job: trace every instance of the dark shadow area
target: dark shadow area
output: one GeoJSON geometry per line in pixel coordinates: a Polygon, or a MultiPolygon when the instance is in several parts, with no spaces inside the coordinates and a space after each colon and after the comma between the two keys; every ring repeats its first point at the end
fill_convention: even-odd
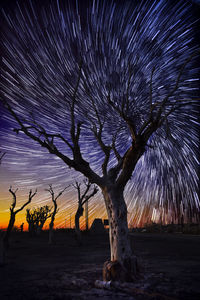
{"type": "Polygon", "coordinates": [[[6,265],[0,268],[0,298],[3,300],[52,299],[125,299],[171,299],[191,300],[200,299],[200,288],[199,284],[200,272],[200,236],[178,234],[140,233],[131,233],[131,241],[137,255],[144,267],[144,276],[133,284],[121,284],[118,288],[102,289],[95,288],[95,280],[102,280],[102,268],[103,264],[109,257],[109,240],[107,234],[103,234],[97,235],[89,233],[83,233],[83,244],[79,247],[75,237],[75,232],[71,231],[60,230],[55,232],[56,243],[53,245],[48,245],[48,232],[42,232],[40,236],[34,237],[30,237],[27,232],[13,232],[11,240],[11,244],[7,256],[6,265]]]}

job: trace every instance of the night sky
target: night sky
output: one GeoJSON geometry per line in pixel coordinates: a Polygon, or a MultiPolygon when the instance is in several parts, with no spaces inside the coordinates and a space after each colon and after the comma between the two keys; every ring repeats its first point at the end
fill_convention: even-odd
{"type": "MultiPolygon", "coordinates": [[[[1,98],[7,100],[21,119],[29,120],[29,124],[35,121],[52,134],[58,133],[70,141],[69,130],[70,126],[69,105],[76,85],[80,60],[83,65],[80,83],[77,94],[76,122],[84,122],[80,142],[83,157],[90,162],[93,169],[100,175],[103,155],[91,131],[91,126],[96,122],[96,116],[91,108],[91,97],[105,122],[104,141],[110,143],[115,132],[119,132],[117,139],[117,148],[121,155],[130,147],[130,135],[126,125],[108,104],[107,99],[108,89],[114,102],[119,106],[126,93],[130,68],[133,73],[129,90],[130,106],[129,115],[134,121],[138,130],[149,113],[149,86],[152,69],[155,68],[152,84],[152,95],[153,103],[160,102],[173,88],[182,65],[198,47],[199,20],[197,16],[199,11],[198,1],[70,1],[29,1],[7,1],[2,5],[1,12],[2,41],[1,46],[2,59],[1,64],[1,98]]],[[[177,221],[176,216],[183,214],[186,222],[191,211],[200,212],[200,203],[198,194],[199,142],[199,55],[195,55],[187,64],[182,74],[178,90],[169,99],[168,109],[172,107],[177,100],[188,104],[180,107],[168,117],[168,124],[159,129],[151,138],[145,153],[139,161],[124,194],[127,204],[129,225],[138,225],[149,220],[166,222],[177,221]]],[[[56,220],[56,226],[68,226],[75,213],[77,204],[77,192],[72,185],[76,180],[82,182],[83,176],[69,168],[59,159],[21,133],[17,134],[12,129],[20,127],[3,105],[3,100],[0,104],[0,150],[6,153],[0,167],[0,227],[5,226],[8,220],[11,195],[8,191],[9,187],[18,188],[17,203],[22,204],[27,198],[29,190],[37,188],[38,192],[30,206],[35,207],[50,204],[51,197],[46,190],[51,183],[56,193],[66,186],[71,185],[58,201],[59,211],[56,220]]],[[[90,224],[95,217],[106,218],[106,213],[102,196],[100,191],[89,203],[90,224]]],[[[70,156],[69,150],[63,142],[56,140],[56,146],[70,156]]],[[[25,220],[24,211],[15,220],[18,225],[25,220]]],[[[114,166],[116,162],[113,154],[108,165],[114,166]]],[[[81,224],[85,222],[82,217],[81,224]]]]}

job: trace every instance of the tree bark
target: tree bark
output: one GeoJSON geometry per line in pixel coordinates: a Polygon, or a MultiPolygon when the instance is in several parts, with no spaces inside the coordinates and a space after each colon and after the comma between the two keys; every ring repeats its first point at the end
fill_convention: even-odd
{"type": "Polygon", "coordinates": [[[104,264],[103,273],[103,279],[109,281],[109,280],[132,281],[136,278],[139,272],[139,268],[138,264],[137,259],[133,254],[131,247],[129,236],[128,226],[127,219],[127,209],[123,194],[123,188],[117,188],[113,185],[103,187],[102,191],[104,198],[106,206],[109,222],[109,228],[110,250],[111,256],[109,261],[104,264]]]}

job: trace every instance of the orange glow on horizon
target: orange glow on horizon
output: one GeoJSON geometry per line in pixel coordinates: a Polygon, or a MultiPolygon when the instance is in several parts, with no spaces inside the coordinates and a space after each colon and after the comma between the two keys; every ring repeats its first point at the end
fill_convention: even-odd
{"type": "MultiPolygon", "coordinates": [[[[67,213],[62,212],[62,214],[57,213],[54,224],[54,228],[57,229],[61,228],[72,229],[75,227],[75,221],[74,223],[75,217],[75,212],[74,214],[66,212],[67,213]],[[64,214],[67,217],[63,217],[64,214]]],[[[23,222],[24,223],[23,230],[26,231],[28,230],[28,224],[26,220],[25,214],[25,210],[16,215],[16,219],[15,222],[14,227],[17,227],[20,231],[20,226],[23,222]]],[[[10,216],[10,212],[8,211],[6,212],[0,212],[0,229],[1,229],[5,230],[7,227],[9,222],[10,216]]],[[[86,228],[86,223],[85,216],[80,217],[80,229],[83,230],[86,228]]],[[[92,223],[96,217],[94,214],[92,216],[88,218],[88,222],[89,228],[91,227],[92,223]]],[[[50,217],[45,223],[43,229],[45,230],[49,229],[50,217]]],[[[105,216],[102,216],[102,220],[107,219],[107,215],[103,215],[105,216]]]]}

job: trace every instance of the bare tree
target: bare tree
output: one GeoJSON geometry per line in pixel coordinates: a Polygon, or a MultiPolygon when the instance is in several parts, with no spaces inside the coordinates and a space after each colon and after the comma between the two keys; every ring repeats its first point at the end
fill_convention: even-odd
{"type": "Polygon", "coordinates": [[[24,207],[31,203],[33,197],[36,195],[37,191],[36,189],[34,193],[30,190],[28,198],[28,201],[21,206],[20,208],[15,210],[16,204],[16,193],[18,189],[17,188],[14,192],[12,189],[12,187],[10,187],[9,191],[12,195],[13,197],[13,201],[10,208],[10,218],[9,223],[4,236],[3,239],[2,252],[1,263],[4,264],[5,260],[6,253],[9,247],[9,241],[11,232],[14,226],[16,215],[18,213],[24,209],[24,207]]]}
{"type": "Polygon", "coordinates": [[[29,231],[30,235],[40,235],[40,234],[47,219],[50,218],[52,213],[51,212],[52,208],[51,208],[47,205],[40,207],[26,210],[26,218],[27,222],[29,225],[29,231]]]}
{"type": "Polygon", "coordinates": [[[28,224],[28,229],[29,233],[31,236],[35,235],[36,231],[35,229],[36,219],[36,214],[32,212],[32,210],[31,209],[27,209],[26,212],[26,220],[28,224]]]}
{"type": "Polygon", "coordinates": [[[15,119],[18,123],[20,127],[14,130],[17,133],[22,132],[45,148],[52,154],[54,154],[60,158],[70,167],[82,173],[91,183],[95,183],[101,188],[104,198],[109,220],[110,228],[110,239],[111,261],[118,261],[122,267],[123,271],[127,269],[127,274],[121,276],[129,277],[129,273],[133,275],[137,273],[138,268],[135,256],[133,256],[128,237],[127,214],[127,209],[123,194],[124,189],[132,174],[138,161],[143,154],[150,138],[158,129],[164,125],[168,126],[168,116],[181,106],[188,105],[187,101],[184,103],[177,100],[168,106],[170,97],[176,92],[179,86],[181,76],[187,63],[196,55],[196,51],[184,63],[178,75],[174,86],[168,94],[159,102],[152,102],[152,94],[153,74],[155,70],[153,68],[150,80],[150,104],[149,113],[139,129],[137,131],[133,116],[129,116],[130,103],[129,94],[129,86],[133,75],[130,70],[126,96],[120,105],[115,103],[111,96],[110,87],[107,96],[107,103],[110,108],[114,110],[127,125],[130,133],[131,145],[121,157],[116,146],[117,132],[113,136],[112,143],[108,145],[103,141],[103,133],[105,124],[105,120],[98,110],[91,93],[88,87],[89,83],[86,76],[82,76],[82,71],[83,65],[81,61],[79,68],[77,80],[71,100],[71,104],[69,105],[71,120],[71,126],[70,130],[71,142],[65,139],[62,135],[49,133],[33,119],[32,120],[21,120],[10,104],[6,101],[5,105],[15,119]],[[82,122],[76,122],[75,108],[78,104],[77,97],[78,90],[81,78],[86,91],[91,102],[91,106],[96,116],[96,123],[92,120],[92,131],[104,155],[104,161],[102,165],[102,177],[93,171],[88,161],[83,158],[79,142],[81,132],[82,122]],[[72,153],[73,158],[71,158],[59,150],[55,143],[55,140],[62,140],[72,153]],[[110,168],[108,164],[110,160],[111,150],[118,161],[114,167],[110,168]],[[129,266],[128,270],[125,266],[129,266]]]}
{"type": "Polygon", "coordinates": [[[53,205],[53,212],[51,214],[51,220],[49,224],[49,244],[52,244],[53,242],[53,234],[54,224],[55,216],[58,211],[57,204],[57,200],[63,193],[68,187],[68,186],[64,188],[61,192],[60,191],[56,197],[55,196],[54,192],[52,186],[53,185],[49,185],[49,189],[46,189],[46,191],[47,191],[51,194],[53,205]]]}
{"type": "Polygon", "coordinates": [[[9,238],[15,222],[16,214],[23,210],[25,206],[26,206],[30,203],[31,203],[33,197],[36,195],[37,191],[36,189],[34,193],[30,190],[27,202],[21,206],[21,208],[15,210],[16,204],[16,193],[18,189],[17,188],[14,192],[12,189],[12,185],[9,190],[13,197],[13,201],[10,208],[10,218],[8,226],[3,239],[5,247],[8,248],[9,244],[9,238]]]}
{"type": "Polygon", "coordinates": [[[85,190],[81,193],[81,183],[76,182],[74,186],[78,193],[78,207],[75,216],[75,229],[77,237],[79,244],[82,242],[80,229],[79,222],[80,217],[83,215],[84,210],[83,205],[92,197],[98,192],[98,188],[95,186],[93,186],[93,190],[92,190],[89,195],[89,192],[92,187],[92,184],[88,181],[90,180],[85,180],[84,182],[85,186],[85,190]]]}
{"type": "MultiPolygon", "coordinates": [[[[100,13],[100,18],[88,9],[88,19],[90,23],[86,27],[85,17],[80,17],[72,14],[65,20],[74,20],[73,25],[64,27],[63,23],[64,18],[54,15],[55,23],[47,18],[50,26],[31,27],[31,34],[22,32],[22,38],[15,29],[13,24],[18,25],[18,21],[12,20],[12,26],[8,25],[12,41],[18,40],[18,44],[25,40],[25,47],[18,47],[12,56],[9,50],[10,46],[10,40],[6,41],[4,71],[5,82],[3,86],[4,104],[18,125],[14,130],[17,135],[21,132],[60,159],[69,167],[83,174],[91,184],[96,184],[102,191],[109,221],[110,253],[110,262],[105,265],[105,280],[132,280],[138,272],[137,260],[131,249],[127,220],[127,208],[124,196],[124,190],[133,173],[138,162],[148,148],[152,147],[151,142],[155,135],[162,133],[166,134],[166,138],[170,138],[170,116],[178,117],[183,111],[182,107],[190,105],[191,110],[196,109],[197,97],[186,91],[189,83],[179,89],[182,76],[186,82],[191,75],[188,65],[197,52],[192,53],[195,46],[189,49],[189,42],[185,47],[189,57],[184,61],[185,54],[179,50],[176,42],[177,34],[171,34],[170,47],[175,49],[169,63],[165,48],[160,47],[160,42],[166,45],[167,37],[157,40],[156,36],[160,31],[152,36],[152,41],[145,39],[145,28],[144,32],[144,43],[148,42],[150,55],[146,61],[145,54],[138,58],[142,43],[137,44],[136,40],[141,38],[141,32],[142,23],[137,14],[134,24],[126,23],[129,18],[127,9],[121,26],[122,34],[118,35],[118,27],[119,19],[114,12],[115,7],[111,5],[107,8],[116,16],[112,24],[109,18],[100,13]],[[95,171],[91,156],[95,157],[97,149],[102,152],[102,161],[95,171]],[[87,148],[87,152],[92,152],[92,156],[86,154],[87,134],[93,139],[91,149],[87,148]],[[110,269],[111,263],[118,264],[117,276],[111,274],[110,269]],[[53,32],[59,43],[59,47],[49,39],[53,32]],[[37,45],[41,52],[40,60],[38,58],[39,52],[35,51],[37,45]],[[157,70],[153,67],[157,62],[161,65],[157,70]],[[64,111],[67,116],[61,126],[59,122],[63,121],[64,111]],[[120,147],[124,142],[123,133],[127,141],[124,147],[120,147]],[[57,21],[60,25],[59,30],[54,29],[57,21]],[[32,74],[30,81],[24,80],[32,74]],[[49,121],[52,117],[52,126],[49,126],[49,121]],[[44,122],[45,116],[45,111],[48,121],[44,122]],[[69,28],[69,40],[66,32],[69,28]],[[59,120],[54,128],[57,116],[59,120]],[[166,80],[163,74],[167,71],[166,80]],[[128,32],[132,34],[129,40],[128,32]],[[49,105],[48,111],[46,105],[47,101],[49,105]],[[26,107],[25,113],[21,108],[26,107]],[[99,24],[104,28],[100,30],[99,24]],[[149,65],[141,67],[144,63],[149,65]],[[162,85],[167,81],[166,87],[162,85]],[[23,102],[17,107],[19,101],[23,102]],[[62,41],[66,42],[66,48],[62,41]],[[173,61],[177,56],[177,62],[173,61]],[[131,47],[136,50],[130,51],[131,47]],[[22,80],[20,71],[23,75],[22,80]]],[[[187,30],[181,35],[178,31],[179,37],[191,30],[187,30]]]]}
{"type": "MultiPolygon", "coordinates": [[[[34,119],[30,120],[22,120],[6,100],[5,105],[19,125],[15,130],[16,133],[22,132],[48,150],[52,154],[56,155],[68,166],[80,172],[89,179],[90,183],[94,183],[99,186],[103,194],[108,215],[111,257],[111,262],[118,262],[121,267],[120,278],[123,280],[131,280],[138,272],[138,265],[136,257],[133,255],[128,236],[127,209],[123,193],[126,185],[131,177],[137,163],[144,153],[150,138],[156,131],[164,125],[168,127],[168,117],[177,109],[181,106],[188,104],[188,102],[181,103],[177,100],[168,106],[170,97],[176,92],[179,86],[180,79],[186,65],[197,53],[193,53],[184,63],[178,75],[174,86],[168,94],[159,102],[152,102],[152,96],[153,74],[155,70],[153,68],[150,80],[150,102],[149,113],[139,129],[137,131],[133,116],[129,116],[130,105],[129,90],[129,86],[133,75],[130,70],[126,95],[121,104],[117,105],[112,97],[109,88],[107,96],[107,104],[110,109],[114,110],[126,124],[130,132],[131,146],[121,156],[116,147],[116,142],[118,131],[113,135],[112,144],[107,144],[104,142],[103,135],[105,124],[105,118],[101,115],[88,87],[89,83],[84,73],[82,73],[83,63],[79,64],[78,76],[69,107],[70,111],[71,122],[70,135],[71,141],[64,138],[61,134],[49,133],[39,124],[34,119]],[[104,154],[104,160],[102,166],[102,177],[94,172],[89,163],[83,157],[79,141],[80,141],[82,122],[76,122],[76,116],[75,111],[78,105],[77,96],[79,86],[81,79],[90,100],[91,108],[96,116],[96,122],[91,119],[92,125],[91,129],[95,138],[104,154]],[[54,140],[62,141],[71,152],[73,157],[71,158],[60,150],[54,140]],[[112,151],[117,161],[115,167],[108,167],[112,151]]],[[[110,265],[106,264],[105,268],[110,270],[110,265]]],[[[107,280],[111,277],[107,276],[107,280]]]]}

